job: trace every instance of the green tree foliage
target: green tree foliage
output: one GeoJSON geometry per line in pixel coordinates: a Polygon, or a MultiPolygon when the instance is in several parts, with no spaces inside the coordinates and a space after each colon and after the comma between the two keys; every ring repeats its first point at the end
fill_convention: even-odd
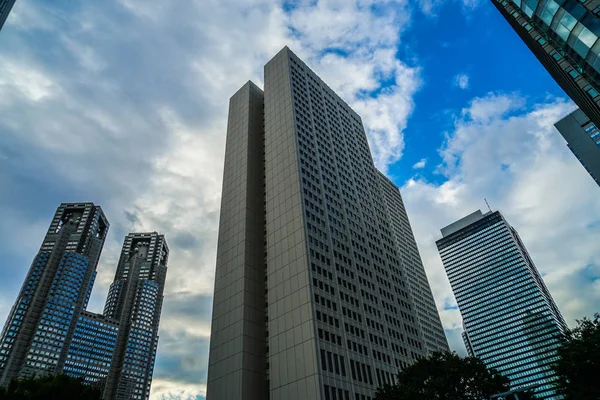
{"type": "Polygon", "coordinates": [[[436,400],[440,399],[449,400],[476,400],[487,399],[490,395],[509,391],[509,380],[493,370],[489,371],[480,359],[473,357],[462,358],[454,353],[438,353],[433,354],[427,358],[423,358],[398,373],[397,385],[386,385],[378,389],[375,396],[375,400],[436,400]]]}
{"type": "Polygon", "coordinates": [[[558,392],[564,395],[566,400],[600,400],[600,315],[596,313],[593,320],[586,318],[578,322],[578,326],[567,332],[565,341],[558,351],[560,358],[553,366],[554,370],[558,376],[557,387],[558,392]]]}
{"type": "Polygon", "coordinates": [[[81,380],[64,375],[48,375],[44,376],[35,376],[28,378],[14,380],[6,387],[0,387],[0,400],[100,400],[102,395],[101,390],[95,387],[83,384],[81,380]]]}

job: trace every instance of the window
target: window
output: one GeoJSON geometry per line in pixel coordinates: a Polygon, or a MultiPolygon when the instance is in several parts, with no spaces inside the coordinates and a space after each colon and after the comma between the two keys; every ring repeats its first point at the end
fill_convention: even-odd
{"type": "Polygon", "coordinates": [[[571,67],[569,67],[566,71],[568,72],[571,77],[576,78],[581,75],[578,72],[578,71],[571,67]]]}
{"type": "Polygon", "coordinates": [[[595,98],[600,94],[593,88],[589,85],[586,85],[583,89],[591,96],[589,97],[595,98]]]}

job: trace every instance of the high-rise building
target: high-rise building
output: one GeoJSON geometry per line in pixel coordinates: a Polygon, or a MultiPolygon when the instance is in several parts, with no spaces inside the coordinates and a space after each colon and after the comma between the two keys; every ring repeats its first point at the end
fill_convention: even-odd
{"type": "MultiPolygon", "coordinates": [[[[111,285],[104,311],[104,318],[119,322],[115,340],[115,347],[105,385],[104,399],[113,400],[148,399],[150,390],[158,342],[158,331],[161,312],[169,251],[165,238],[156,232],[150,233],[130,233],[125,239],[114,281],[111,285]]],[[[114,329],[106,320],[104,329],[114,329]]]]}
{"type": "Polygon", "coordinates": [[[484,214],[477,211],[440,230],[443,238],[436,242],[439,251],[463,319],[464,332],[463,337],[470,354],[477,356],[490,368],[494,368],[510,379],[511,390],[532,388],[540,399],[558,399],[553,384],[556,378],[551,369],[551,364],[558,359],[556,350],[563,339],[567,326],[519,236],[498,211],[484,214]]]}
{"type": "Polygon", "coordinates": [[[96,273],[96,268],[107,232],[109,224],[100,207],[90,203],[63,203],[58,207],[41,247],[32,264],[15,303],[10,312],[0,339],[0,385],[7,385],[12,378],[36,374],[56,373],[61,371],[67,358],[68,345],[75,331],[80,313],[86,308],[96,273]]]}
{"type": "Polygon", "coordinates": [[[38,375],[63,373],[83,379],[87,384],[94,384],[104,389],[104,400],[148,399],[158,342],[158,332],[169,251],[164,236],[157,233],[130,233],[125,239],[114,282],[110,288],[103,315],[86,311],[96,272],[97,265],[109,225],[100,207],[90,203],[63,203],[57,210],[39,252],[35,258],[5,325],[0,341],[0,385],[5,386],[14,378],[38,375]]]}
{"type": "Polygon", "coordinates": [[[377,171],[380,181],[380,185],[387,208],[389,219],[391,223],[398,248],[398,254],[405,271],[422,335],[429,354],[436,351],[448,351],[448,343],[441,323],[440,318],[420,255],[402,198],[398,187],[381,172],[377,171]]]}
{"type": "Polygon", "coordinates": [[[600,126],[600,43],[597,39],[600,35],[600,5],[597,0],[492,0],[492,2],[559,85],[593,122],[596,126],[600,126]]]}
{"type": "Polygon", "coordinates": [[[15,0],[0,0],[0,30],[1,30],[13,6],[15,2],[15,0]]]}
{"type": "Polygon", "coordinates": [[[360,117],[293,53],[286,47],[265,65],[264,91],[249,81],[230,99],[212,321],[207,394],[209,400],[230,399],[345,399],[362,400],[370,398],[377,386],[393,381],[398,370],[431,351],[448,349],[447,344],[398,189],[375,169],[360,117]]]}
{"type": "Polygon", "coordinates": [[[577,109],[556,123],[555,126],[567,142],[568,147],[574,154],[597,184],[600,185],[600,131],[596,125],[579,109],[577,109]]]}

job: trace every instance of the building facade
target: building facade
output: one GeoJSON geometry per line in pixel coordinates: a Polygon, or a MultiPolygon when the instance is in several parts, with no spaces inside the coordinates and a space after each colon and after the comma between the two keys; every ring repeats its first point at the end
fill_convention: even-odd
{"type": "Polygon", "coordinates": [[[559,85],[596,125],[600,127],[600,42],[598,38],[600,34],[600,0],[492,0],[492,2],[559,85]]]}
{"type": "Polygon", "coordinates": [[[100,314],[92,313],[88,311],[83,311],[79,317],[73,337],[70,343],[65,364],[62,372],[71,376],[83,379],[85,383],[104,387],[116,346],[116,341],[119,328],[119,322],[106,317],[100,314]]]}
{"type": "Polygon", "coordinates": [[[379,174],[374,165],[360,117],[293,53],[286,47],[265,65],[265,91],[248,81],[230,100],[210,347],[207,396],[209,400],[228,399],[370,399],[378,385],[392,382],[398,370],[431,351],[448,348],[397,187],[379,174]]]}
{"type": "Polygon", "coordinates": [[[130,233],[125,239],[114,281],[111,285],[104,310],[104,317],[119,322],[115,340],[115,349],[106,380],[104,399],[116,400],[149,399],[151,383],[158,342],[158,331],[161,312],[169,251],[165,238],[156,232],[149,233],[130,233]]]}
{"type": "Polygon", "coordinates": [[[0,0],[0,32],[15,2],[15,0],[0,0]]]}
{"type": "Polygon", "coordinates": [[[462,316],[465,330],[463,337],[470,353],[480,358],[488,368],[494,368],[510,379],[512,390],[532,388],[540,399],[560,399],[552,387],[555,378],[550,365],[557,360],[556,350],[563,339],[567,326],[519,236],[498,211],[482,214],[478,211],[442,229],[442,238],[436,242],[439,251],[462,316]]]}
{"type": "Polygon", "coordinates": [[[574,154],[597,184],[600,185],[600,131],[596,125],[579,109],[573,112],[556,123],[555,126],[567,142],[568,147],[574,154]]]}
{"type": "Polygon", "coordinates": [[[56,373],[61,371],[67,358],[68,344],[73,336],[80,313],[87,305],[96,273],[96,268],[108,229],[109,224],[100,207],[90,203],[63,203],[58,207],[41,247],[32,264],[15,303],[10,312],[0,339],[0,385],[6,385],[14,378],[39,374],[56,373]]]}
{"type": "Polygon", "coordinates": [[[93,313],[86,310],[96,273],[96,268],[107,233],[109,224],[100,207],[90,203],[63,203],[57,210],[40,250],[34,260],[21,290],[7,320],[0,339],[0,386],[6,386],[13,378],[60,373],[83,379],[85,383],[97,385],[104,390],[103,400],[148,399],[158,343],[158,332],[169,251],[164,236],[157,233],[130,233],[125,239],[115,278],[107,297],[104,314],[93,313]]]}

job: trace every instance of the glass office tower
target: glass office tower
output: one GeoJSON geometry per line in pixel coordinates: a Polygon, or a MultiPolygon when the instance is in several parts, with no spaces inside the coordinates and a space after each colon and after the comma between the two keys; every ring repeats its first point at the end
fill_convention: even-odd
{"type": "Polygon", "coordinates": [[[371,398],[377,386],[392,382],[398,370],[431,351],[449,349],[397,187],[380,175],[374,166],[361,118],[287,47],[265,65],[265,91],[248,81],[230,100],[212,320],[207,395],[209,400],[345,399],[360,400],[371,398]]]}
{"type": "Polygon", "coordinates": [[[15,2],[15,0],[0,0],[0,32],[15,2]]]}
{"type": "Polygon", "coordinates": [[[104,317],[118,322],[118,330],[115,342],[115,348],[105,386],[104,398],[112,400],[148,399],[150,390],[158,342],[158,331],[163,299],[163,294],[166,277],[169,251],[165,238],[156,232],[149,233],[130,233],[125,239],[114,281],[111,285],[105,306],[104,317]]]}
{"type": "Polygon", "coordinates": [[[555,377],[550,367],[557,358],[556,348],[560,345],[567,327],[561,315],[519,236],[498,211],[482,214],[479,210],[441,230],[443,238],[436,243],[458,304],[464,323],[463,338],[470,354],[477,356],[490,368],[494,368],[510,379],[511,390],[532,388],[540,399],[560,399],[552,388],[555,377]]]}
{"type": "Polygon", "coordinates": [[[554,125],[567,142],[569,148],[581,163],[586,170],[598,185],[600,185],[600,130],[582,111],[578,109],[568,115],[554,125]]]}
{"type": "Polygon", "coordinates": [[[0,339],[0,385],[7,385],[12,378],[29,376],[35,373],[40,374],[60,372],[65,362],[69,343],[73,335],[80,312],[86,307],[96,273],[96,268],[108,229],[109,224],[100,207],[90,203],[63,203],[58,207],[41,247],[32,264],[15,303],[10,312],[0,339]]]}
{"type": "Polygon", "coordinates": [[[508,22],[562,88],[589,118],[593,121],[596,126],[600,126],[600,42],[598,38],[600,34],[600,5],[597,0],[491,0],[508,22]]]}
{"type": "Polygon", "coordinates": [[[115,278],[108,295],[103,315],[86,311],[96,272],[96,268],[107,233],[108,223],[100,207],[90,203],[63,203],[57,210],[39,252],[35,258],[20,292],[7,320],[0,339],[0,385],[6,386],[13,378],[60,373],[83,379],[85,383],[97,385],[105,390],[103,400],[148,400],[158,341],[158,332],[169,251],[164,236],[157,233],[130,233],[125,239],[115,278]]]}

